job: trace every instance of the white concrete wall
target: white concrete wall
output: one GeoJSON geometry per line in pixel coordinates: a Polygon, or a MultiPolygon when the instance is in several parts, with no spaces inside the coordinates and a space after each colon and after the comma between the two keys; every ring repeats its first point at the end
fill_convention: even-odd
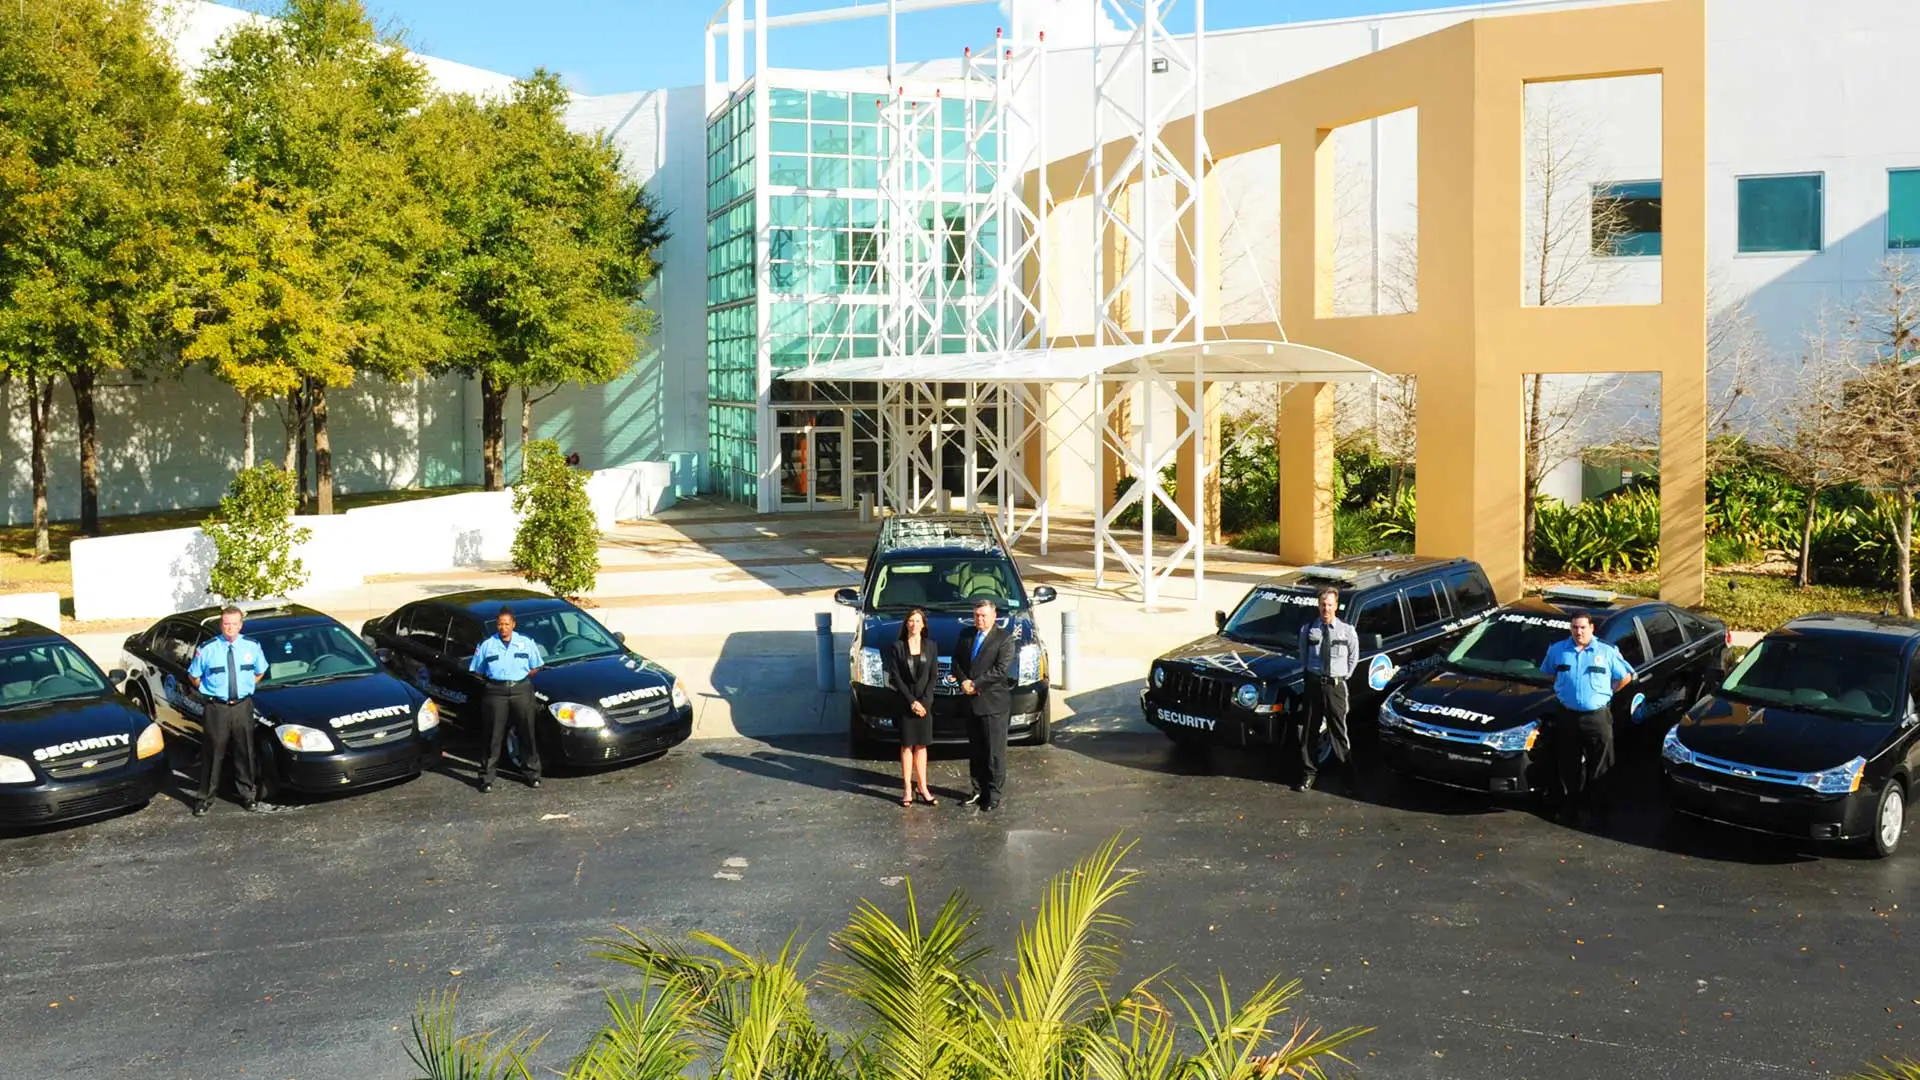
{"type": "Polygon", "coordinates": [[[0,593],[0,620],[15,618],[28,620],[57,631],[61,623],[60,595],[56,592],[34,592],[30,593],[0,593]]]}

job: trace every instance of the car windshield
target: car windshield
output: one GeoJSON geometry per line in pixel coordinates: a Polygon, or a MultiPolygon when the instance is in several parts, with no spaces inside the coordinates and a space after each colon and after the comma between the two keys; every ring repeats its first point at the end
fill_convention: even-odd
{"type": "Polygon", "coordinates": [[[379,670],[377,663],[359,639],[344,627],[334,623],[307,623],[247,631],[260,646],[270,666],[264,683],[277,686],[292,685],[373,673],[379,670]]]}
{"type": "Polygon", "coordinates": [[[906,558],[883,563],[876,576],[872,602],[873,610],[903,611],[916,607],[931,609],[969,609],[980,599],[992,600],[1001,612],[1020,610],[1026,601],[1011,563],[1002,557],[935,556],[923,558],[906,558]]]}
{"type": "Polygon", "coordinates": [[[1791,634],[1764,638],[1724,679],[1722,693],[1759,706],[1777,705],[1853,719],[1887,720],[1904,697],[1900,691],[1901,641],[1873,635],[1791,634]]]}
{"type": "Polygon", "coordinates": [[[106,679],[97,667],[75,647],[62,641],[41,641],[35,643],[0,647],[0,708],[8,711],[59,699],[98,695],[108,691],[106,679]]]}
{"type": "MultiPolygon", "coordinates": [[[[1318,616],[1317,590],[1309,588],[1260,587],[1250,591],[1222,629],[1222,635],[1232,640],[1258,645],[1287,653],[1297,651],[1300,627],[1318,616]]],[[[1349,605],[1347,598],[1342,597],[1336,610],[1338,617],[1347,617],[1349,605]]]]}
{"type": "Polygon", "coordinates": [[[1569,622],[1566,618],[1510,612],[1497,614],[1473,629],[1447,656],[1448,664],[1462,671],[1528,682],[1546,683],[1549,679],[1539,669],[1548,649],[1556,642],[1567,639],[1569,622]]]}
{"type": "Polygon", "coordinates": [[[603,628],[585,613],[573,608],[554,608],[518,615],[515,632],[528,636],[539,645],[547,664],[562,663],[617,654],[624,648],[603,628]]]}

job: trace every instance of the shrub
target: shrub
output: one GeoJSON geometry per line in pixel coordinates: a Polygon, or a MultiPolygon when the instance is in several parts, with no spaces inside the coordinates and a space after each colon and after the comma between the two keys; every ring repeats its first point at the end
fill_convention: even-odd
{"type": "MultiPolygon", "coordinates": [[[[903,922],[865,901],[831,942],[839,959],[810,977],[802,972],[803,949],[792,939],[773,954],[751,954],[709,933],[691,934],[692,945],[623,930],[596,954],[638,974],[638,990],[606,995],[610,1020],[563,1073],[574,1080],[679,1080],[681,1076],[947,1080],[990,1076],[1079,1080],[1091,1077],[1274,1077],[1322,1075],[1342,1048],[1372,1029],[1349,1029],[1326,1035],[1285,1017],[1300,993],[1300,983],[1269,983],[1236,1000],[1221,979],[1218,993],[1156,975],[1132,986],[1116,983],[1122,954],[1121,919],[1109,910],[1136,878],[1119,864],[1131,849],[1116,840],[1049,881],[1035,917],[1018,934],[1014,972],[1005,978],[977,970],[992,951],[975,943],[978,912],[957,892],[932,914],[919,911],[909,881],[903,922]],[[817,1015],[813,997],[823,991],[843,999],[864,1022],[854,1033],[835,1032],[817,1015]]],[[[521,1035],[495,1042],[485,1035],[455,1036],[451,995],[430,999],[415,1016],[412,1057],[430,1080],[531,1079],[534,1039],[521,1035]]]]}
{"type": "MultiPolygon", "coordinates": [[[[1153,505],[1154,515],[1154,532],[1159,535],[1172,535],[1179,532],[1177,522],[1170,510],[1156,500],[1153,505]]],[[[1141,526],[1141,503],[1136,503],[1122,511],[1114,520],[1114,527],[1118,529],[1138,530],[1141,526]]],[[[1176,465],[1163,466],[1160,483],[1168,498],[1178,501],[1179,493],[1176,478],[1176,465]]],[[[1136,485],[1136,478],[1129,476],[1123,476],[1116,480],[1111,506],[1116,504],[1136,485]]]]}
{"type": "Polygon", "coordinates": [[[521,518],[512,546],[513,568],[530,582],[546,585],[556,596],[577,597],[593,591],[598,569],[598,529],[590,502],[585,492],[585,475],[570,468],[554,442],[540,439],[529,446],[521,479],[513,486],[512,507],[521,518]]]}
{"type": "Polygon", "coordinates": [[[1220,507],[1221,528],[1224,534],[1235,534],[1277,521],[1277,493],[1278,461],[1271,437],[1263,438],[1256,435],[1232,446],[1221,458],[1220,507]]]}
{"type": "MultiPolygon", "coordinates": [[[[1813,575],[1816,580],[1828,583],[1888,587],[1894,583],[1897,556],[1895,545],[1899,516],[1897,505],[1890,499],[1879,499],[1865,506],[1848,506],[1838,509],[1821,509],[1816,513],[1810,546],[1813,575]]],[[[1788,552],[1797,559],[1799,545],[1796,537],[1788,552]]]]}
{"type": "Polygon", "coordinates": [[[311,536],[311,529],[292,523],[298,500],[292,476],[270,463],[262,463],[238,472],[214,514],[200,526],[216,551],[209,577],[209,591],[227,602],[281,597],[305,584],[309,574],[294,551],[311,536]]]}
{"type": "Polygon", "coordinates": [[[1277,521],[1267,521],[1233,535],[1229,545],[1237,549],[1258,552],[1270,555],[1277,555],[1279,526],[1277,521]]]}
{"type": "Polygon", "coordinates": [[[1598,574],[1634,573],[1652,569],[1657,565],[1660,521],[1658,493],[1644,488],[1627,488],[1606,497],[1569,507],[1551,498],[1543,499],[1536,509],[1533,560],[1535,568],[1548,572],[1598,574]]]}

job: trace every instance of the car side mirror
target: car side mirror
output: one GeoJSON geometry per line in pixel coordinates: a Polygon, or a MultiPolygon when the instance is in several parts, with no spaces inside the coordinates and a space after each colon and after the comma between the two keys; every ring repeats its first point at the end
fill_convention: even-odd
{"type": "Polygon", "coordinates": [[[1227,620],[1227,612],[1217,609],[1214,613],[1214,619],[1216,630],[1223,630],[1227,620]]]}
{"type": "Polygon", "coordinates": [[[626,641],[626,636],[623,631],[614,631],[612,637],[618,643],[624,645],[626,641]]]}
{"type": "Polygon", "coordinates": [[[107,675],[110,682],[117,687],[121,686],[129,679],[129,674],[125,669],[115,668],[108,671],[107,675]]]}
{"type": "Polygon", "coordinates": [[[837,590],[833,596],[834,602],[839,605],[858,608],[861,602],[859,590],[849,587],[844,587],[837,590]]]}
{"type": "Polygon", "coordinates": [[[1031,598],[1033,603],[1037,605],[1055,601],[1058,595],[1056,590],[1050,586],[1041,585],[1033,588],[1031,598]]]}
{"type": "Polygon", "coordinates": [[[374,654],[378,662],[384,665],[391,664],[394,658],[394,655],[391,649],[382,647],[374,649],[374,654]]]}

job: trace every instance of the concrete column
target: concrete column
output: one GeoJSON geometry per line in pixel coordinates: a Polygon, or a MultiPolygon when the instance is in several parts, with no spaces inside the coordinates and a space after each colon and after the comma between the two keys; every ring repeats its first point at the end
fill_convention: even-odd
{"type": "Polygon", "coordinates": [[[1333,553],[1334,390],[1327,383],[1298,383],[1281,388],[1277,441],[1279,464],[1279,558],[1300,566],[1329,559],[1333,553]]]}
{"type": "Polygon", "coordinates": [[[1484,567],[1500,600],[1504,602],[1519,598],[1524,583],[1523,535],[1524,441],[1521,375],[1516,368],[1484,355],[1477,359],[1487,377],[1477,380],[1445,372],[1421,377],[1418,384],[1416,552],[1427,557],[1471,557],[1484,567]]]}
{"type": "Polygon", "coordinates": [[[1706,580],[1705,523],[1706,499],[1706,428],[1707,391],[1704,362],[1697,367],[1681,363],[1669,365],[1662,374],[1660,454],[1660,568],[1661,598],[1687,607],[1704,602],[1706,580]]]}

